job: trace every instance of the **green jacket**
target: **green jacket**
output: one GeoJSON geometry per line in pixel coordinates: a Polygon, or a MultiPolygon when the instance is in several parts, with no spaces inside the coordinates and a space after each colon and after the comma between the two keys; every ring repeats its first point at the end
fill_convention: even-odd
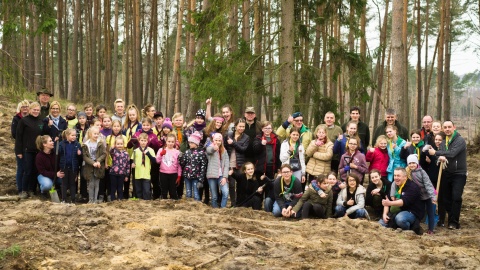
{"type": "Polygon", "coordinates": [[[330,217],[332,216],[332,212],[333,194],[330,187],[326,190],[324,192],[327,196],[323,198],[316,192],[310,184],[308,188],[304,193],[302,197],[299,199],[298,203],[294,206],[292,210],[296,213],[298,213],[305,202],[309,202],[313,204],[320,204],[326,208],[326,217],[330,217]]]}

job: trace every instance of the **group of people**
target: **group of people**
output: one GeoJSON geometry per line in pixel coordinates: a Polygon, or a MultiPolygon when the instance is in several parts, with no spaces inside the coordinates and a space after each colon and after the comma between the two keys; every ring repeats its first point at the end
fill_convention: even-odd
{"type": "Polygon", "coordinates": [[[60,191],[63,202],[77,202],[77,189],[80,197],[91,203],[132,198],[145,199],[179,199],[183,196],[217,207],[226,207],[230,197],[230,205],[268,211],[279,217],[306,218],[312,217],[323,218],[333,217],[370,218],[365,206],[370,206],[384,226],[419,232],[421,221],[427,211],[428,233],[433,233],[436,224],[444,226],[447,212],[449,229],[458,229],[463,189],[466,182],[466,145],[452,121],[434,122],[431,116],[424,116],[422,128],[410,132],[398,122],[394,109],[386,109],[385,120],[375,129],[370,148],[370,131],[368,125],[360,120],[360,107],[351,107],[349,121],[341,126],[335,125],[335,114],[327,111],[323,122],[312,131],[306,126],[301,112],[292,113],[275,131],[271,121],[258,121],[254,107],[246,107],[243,117],[235,117],[230,105],[224,105],[219,113],[211,114],[211,99],[206,100],[206,109],[199,109],[191,121],[185,122],[182,113],[176,113],[169,119],[149,104],[140,110],[134,105],[126,105],[122,99],[115,100],[113,113],[108,115],[106,106],[87,103],[80,112],[75,104],[69,104],[64,117],[60,102],[49,100],[54,95],[45,89],[37,93],[38,102],[21,101],[12,122],[12,132],[17,160],[16,182],[20,196],[25,199],[34,194],[38,185],[41,195],[47,198],[53,187],[60,191]],[[437,201],[436,187],[440,168],[442,169],[440,194],[437,201]],[[435,219],[435,204],[439,209],[438,223],[435,219]],[[369,181],[367,186],[363,186],[367,174],[369,181]]]}

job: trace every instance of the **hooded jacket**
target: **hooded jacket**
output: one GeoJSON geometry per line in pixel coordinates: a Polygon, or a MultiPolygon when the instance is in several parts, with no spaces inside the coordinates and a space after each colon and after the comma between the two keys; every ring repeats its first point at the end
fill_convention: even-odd
{"type": "MultiPolygon", "coordinates": [[[[355,193],[355,200],[356,204],[346,209],[346,214],[349,215],[355,212],[356,210],[365,208],[365,204],[366,190],[362,185],[359,185],[356,190],[355,193]]],[[[348,186],[342,190],[341,191],[338,196],[336,203],[337,206],[344,206],[345,199],[347,198],[347,191],[349,188],[348,186]]]]}
{"type": "Polygon", "coordinates": [[[331,161],[333,157],[333,143],[329,140],[326,141],[328,142],[320,146],[316,146],[315,141],[310,142],[310,144],[306,150],[306,155],[310,158],[306,166],[306,172],[311,175],[316,176],[323,174],[327,174],[331,169],[331,161]]]}
{"type": "Polygon", "coordinates": [[[332,215],[333,191],[332,193],[331,188],[329,184],[328,187],[324,192],[327,196],[323,199],[313,188],[311,184],[310,184],[308,188],[299,200],[298,202],[292,210],[297,213],[301,210],[302,207],[305,202],[309,202],[313,204],[319,204],[323,206],[326,211],[325,214],[326,217],[331,217],[332,215]]]}

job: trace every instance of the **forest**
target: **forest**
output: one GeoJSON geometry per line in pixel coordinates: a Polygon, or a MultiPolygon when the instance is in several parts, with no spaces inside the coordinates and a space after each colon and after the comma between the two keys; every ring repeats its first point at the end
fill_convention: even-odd
{"type": "Polygon", "coordinates": [[[14,1],[2,0],[0,6],[0,86],[2,95],[23,92],[34,92],[47,87],[57,97],[77,103],[92,101],[110,106],[117,97],[140,106],[151,103],[167,115],[180,111],[190,119],[198,107],[203,107],[205,99],[213,97],[213,110],[226,103],[232,104],[237,116],[247,106],[254,106],[260,118],[280,121],[294,111],[302,110],[310,126],[320,123],[326,111],[336,112],[337,120],[344,121],[350,106],[359,105],[365,114],[361,115],[375,125],[382,119],[384,110],[390,107],[397,109],[400,122],[419,128],[422,115],[431,114],[436,120],[478,115],[477,105],[480,95],[480,70],[459,76],[451,67],[452,50],[473,50],[472,65],[479,61],[480,0],[255,0],[152,0],[148,1],[132,0],[22,0],[14,1]]]}

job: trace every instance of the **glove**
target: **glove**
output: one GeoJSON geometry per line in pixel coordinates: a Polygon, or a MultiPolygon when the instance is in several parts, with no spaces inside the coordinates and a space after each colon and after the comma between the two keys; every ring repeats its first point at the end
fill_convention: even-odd
{"type": "Polygon", "coordinates": [[[179,186],[181,178],[181,176],[179,175],[176,180],[175,182],[177,186],[179,186]]]}
{"type": "Polygon", "coordinates": [[[161,157],[162,156],[166,154],[166,149],[163,149],[160,153],[161,157]]]}
{"type": "Polygon", "coordinates": [[[203,187],[203,182],[199,182],[201,181],[197,182],[197,189],[202,189],[203,187]]]}
{"type": "Polygon", "coordinates": [[[344,171],[350,171],[350,166],[348,165],[344,167],[344,171]]]}
{"type": "Polygon", "coordinates": [[[318,192],[320,188],[319,189],[318,184],[316,180],[312,180],[311,183],[313,189],[317,192],[318,192]]]}

